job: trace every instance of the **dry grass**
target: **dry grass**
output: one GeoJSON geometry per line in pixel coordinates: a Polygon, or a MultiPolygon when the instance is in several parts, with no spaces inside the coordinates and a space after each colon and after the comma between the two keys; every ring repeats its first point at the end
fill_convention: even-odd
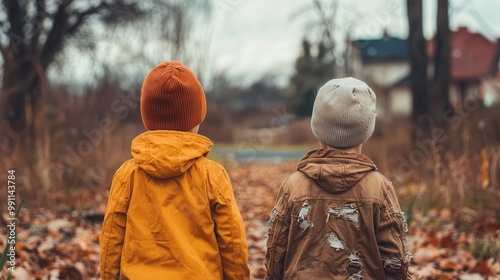
{"type": "MultiPolygon", "coordinates": [[[[34,160],[27,160],[18,153],[19,147],[15,141],[6,135],[0,135],[0,151],[2,155],[0,162],[0,169],[4,172],[9,169],[15,169],[18,201],[22,197],[26,203],[26,207],[36,207],[63,208],[72,207],[73,201],[79,197],[82,191],[105,192],[117,167],[126,159],[130,157],[130,143],[133,137],[141,131],[142,127],[135,125],[140,118],[139,111],[130,109],[126,116],[121,94],[130,95],[134,92],[122,90],[117,83],[110,83],[104,82],[99,88],[92,90],[86,90],[80,95],[71,94],[69,89],[61,87],[51,89],[44,107],[45,122],[37,128],[37,135],[29,155],[34,160]],[[115,107],[110,104],[117,100],[115,107]],[[107,129],[103,130],[104,120],[107,129]]],[[[0,192],[0,197],[2,201],[6,200],[6,192],[0,192]]],[[[0,124],[0,127],[5,128],[5,124],[0,124]]]]}
{"type": "Polygon", "coordinates": [[[463,212],[466,219],[477,220],[500,217],[500,205],[496,202],[500,199],[498,175],[500,171],[500,127],[498,121],[500,112],[497,107],[480,109],[461,121],[460,127],[451,125],[443,138],[437,137],[421,140],[419,144],[411,143],[410,130],[410,124],[403,122],[379,125],[379,135],[374,136],[365,146],[364,152],[374,159],[382,173],[389,177],[393,182],[398,192],[401,203],[405,209],[415,208],[422,210],[447,208],[457,212],[463,212]]]}

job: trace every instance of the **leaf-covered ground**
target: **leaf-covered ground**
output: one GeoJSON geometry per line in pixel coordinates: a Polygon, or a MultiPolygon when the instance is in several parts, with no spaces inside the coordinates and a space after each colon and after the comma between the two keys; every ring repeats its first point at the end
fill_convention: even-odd
{"type": "MultiPolygon", "coordinates": [[[[99,194],[88,200],[98,202],[85,213],[75,211],[68,214],[57,215],[45,210],[29,211],[25,209],[21,212],[18,239],[15,279],[98,279],[99,249],[98,239],[100,234],[102,215],[106,198],[99,194]]],[[[479,223],[471,223],[469,227],[463,225],[467,212],[456,213],[448,210],[439,211],[414,212],[411,219],[408,241],[414,256],[411,268],[414,279],[461,279],[465,280],[486,279],[500,279],[500,226],[492,220],[479,223]]],[[[245,221],[249,247],[250,264],[252,279],[263,279],[265,275],[265,246],[269,215],[273,205],[275,195],[280,184],[294,168],[294,164],[281,164],[279,165],[254,165],[236,166],[228,169],[242,214],[245,221]]],[[[0,230],[0,248],[4,248],[6,241],[6,230],[3,226],[0,230]]],[[[4,272],[0,279],[6,279],[4,272]]]]}

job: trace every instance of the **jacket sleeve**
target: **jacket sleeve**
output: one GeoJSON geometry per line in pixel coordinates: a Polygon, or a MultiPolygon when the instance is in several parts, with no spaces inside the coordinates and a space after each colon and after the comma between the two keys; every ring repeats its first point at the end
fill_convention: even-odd
{"type": "Polygon", "coordinates": [[[275,205],[270,215],[270,221],[272,224],[268,234],[266,258],[266,265],[267,271],[266,280],[275,280],[284,279],[284,263],[286,255],[286,250],[288,243],[288,235],[290,224],[290,206],[287,201],[288,195],[285,189],[287,182],[286,180],[281,186],[276,199],[275,205]]]}
{"type": "Polygon", "coordinates": [[[211,209],[212,213],[212,218],[215,224],[215,232],[222,261],[223,279],[228,280],[236,279],[241,280],[251,279],[248,264],[248,255],[245,228],[241,215],[239,211],[227,172],[223,168],[220,175],[212,191],[213,196],[211,209]]]}
{"type": "Polygon", "coordinates": [[[126,183],[121,183],[116,174],[115,175],[112,184],[105,213],[102,231],[100,237],[100,274],[102,280],[114,279],[118,279],[120,271],[120,263],[124,238],[125,233],[126,215],[128,207],[128,199],[125,194],[126,193],[125,189],[126,183]]]}
{"type": "Polygon", "coordinates": [[[383,203],[375,212],[375,222],[377,233],[377,241],[385,272],[385,279],[395,279],[400,280],[413,279],[408,271],[412,256],[408,250],[406,239],[407,225],[405,215],[401,210],[392,184],[388,184],[383,203]]]}

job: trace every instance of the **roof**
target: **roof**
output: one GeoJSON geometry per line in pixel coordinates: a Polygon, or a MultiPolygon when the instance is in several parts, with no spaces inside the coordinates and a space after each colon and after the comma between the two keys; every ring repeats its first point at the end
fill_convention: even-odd
{"type": "Polygon", "coordinates": [[[380,39],[365,39],[357,40],[353,41],[354,47],[358,50],[364,64],[374,61],[391,60],[407,60],[408,56],[408,44],[406,39],[395,38],[395,37],[384,36],[384,38],[380,39]]]}
{"type": "MultiPolygon", "coordinates": [[[[486,75],[490,72],[495,59],[497,42],[492,42],[479,33],[472,33],[465,27],[461,27],[451,33],[451,77],[453,81],[468,80],[476,80],[481,77],[486,75]]],[[[409,56],[408,44],[407,39],[403,39],[387,36],[386,33],[382,39],[365,39],[353,41],[353,46],[359,51],[363,64],[374,62],[396,61],[400,60],[407,61],[409,56]]],[[[428,57],[432,59],[435,49],[434,38],[427,41],[427,51],[428,57]]],[[[403,80],[398,82],[398,84],[408,82],[403,80]]]]}
{"type": "MultiPolygon", "coordinates": [[[[489,40],[479,33],[471,33],[466,27],[461,27],[457,30],[452,32],[451,37],[451,76],[453,80],[475,80],[490,73],[494,60],[496,52],[496,43],[489,40]]],[[[434,56],[435,49],[434,38],[427,42],[427,51],[430,58],[434,56]]]]}

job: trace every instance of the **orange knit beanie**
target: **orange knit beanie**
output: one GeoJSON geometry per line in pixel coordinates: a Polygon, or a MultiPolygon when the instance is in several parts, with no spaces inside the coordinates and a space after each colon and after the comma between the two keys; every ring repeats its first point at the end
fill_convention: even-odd
{"type": "Polygon", "coordinates": [[[203,121],[206,115],[206,102],[204,90],[192,71],[180,62],[172,62],[166,61],[156,66],[149,72],[144,81],[142,87],[140,105],[141,116],[145,127],[149,130],[169,130],[188,131],[203,121]]]}

